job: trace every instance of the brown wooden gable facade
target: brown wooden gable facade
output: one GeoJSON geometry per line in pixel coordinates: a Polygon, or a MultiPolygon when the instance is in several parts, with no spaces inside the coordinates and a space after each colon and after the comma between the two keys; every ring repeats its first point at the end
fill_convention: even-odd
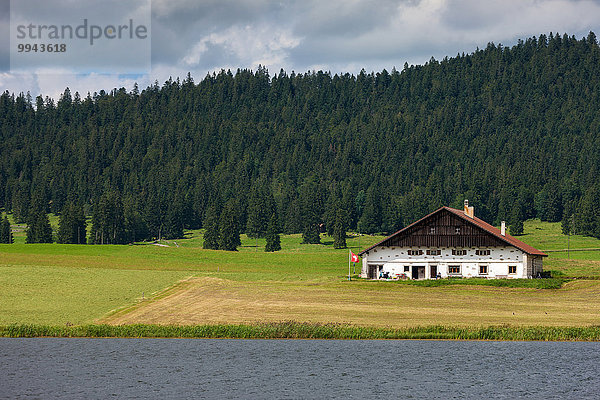
{"type": "Polygon", "coordinates": [[[481,247],[491,247],[506,246],[507,243],[468,220],[459,217],[445,207],[442,208],[394,234],[385,239],[379,243],[359,253],[361,255],[367,252],[376,246],[399,247],[464,248],[481,247]]]}
{"type": "Polygon", "coordinates": [[[421,220],[406,229],[399,234],[391,237],[379,244],[385,246],[412,247],[430,247],[434,248],[443,247],[450,248],[492,247],[505,246],[506,243],[477,226],[463,219],[458,217],[446,209],[441,209],[440,211],[421,220]]]}

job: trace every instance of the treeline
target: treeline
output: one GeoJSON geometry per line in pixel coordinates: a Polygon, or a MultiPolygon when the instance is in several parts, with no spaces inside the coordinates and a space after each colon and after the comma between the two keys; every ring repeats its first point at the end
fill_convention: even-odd
{"type": "MultiPolygon", "coordinates": [[[[535,36],[510,47],[490,43],[485,49],[388,72],[333,75],[327,72],[289,73],[283,71],[271,76],[266,69],[229,71],[210,74],[196,84],[191,76],[151,86],[142,91],[120,89],[81,96],[66,89],[59,100],[4,92],[0,97],[0,207],[12,212],[17,221],[24,222],[37,218],[32,195],[39,196],[41,211],[92,216],[94,227],[88,241],[95,243],[123,243],[145,239],[182,237],[183,230],[213,224],[221,229],[227,217],[236,223],[230,230],[263,237],[272,218],[277,232],[303,233],[306,243],[318,242],[318,231],[338,232],[339,246],[343,246],[341,232],[353,228],[365,233],[392,232],[445,204],[459,208],[466,197],[475,208],[478,216],[494,224],[506,219],[517,231],[520,221],[535,217],[548,221],[564,220],[566,229],[600,237],[600,112],[600,50],[594,33],[582,39],[556,34],[535,36]]],[[[215,230],[217,248],[226,246],[215,230]]]]}

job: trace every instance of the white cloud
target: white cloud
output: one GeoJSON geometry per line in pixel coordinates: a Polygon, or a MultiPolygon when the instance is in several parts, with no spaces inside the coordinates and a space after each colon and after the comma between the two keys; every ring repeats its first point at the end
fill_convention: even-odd
{"type": "MultiPolygon", "coordinates": [[[[156,79],[161,83],[171,77],[184,77],[189,70],[198,82],[210,71],[224,69],[255,68],[261,63],[273,73],[281,69],[301,71],[316,69],[356,73],[363,68],[368,71],[396,68],[400,69],[405,61],[410,64],[423,63],[433,56],[439,59],[484,47],[490,42],[512,45],[518,40],[551,32],[566,33],[580,38],[592,30],[600,35],[600,2],[589,0],[499,0],[491,1],[469,0],[284,0],[276,3],[265,0],[154,0],[152,5],[153,21],[153,62],[151,74],[138,79],[141,88],[156,79]]],[[[36,95],[40,90],[45,94],[61,93],[66,86],[84,93],[124,86],[131,89],[133,79],[114,76],[58,76],[42,75],[22,78],[3,73],[0,77],[0,88],[16,92],[29,90],[36,95]]]]}
{"type": "MultiPolygon", "coordinates": [[[[234,26],[217,33],[212,33],[200,39],[182,59],[182,64],[189,67],[197,67],[209,50],[214,49],[225,55],[227,60],[232,60],[237,63],[239,67],[249,67],[254,68],[260,65],[271,67],[286,65],[290,51],[300,43],[301,39],[293,35],[289,29],[266,25],[246,25],[244,26],[234,26]]],[[[217,69],[223,66],[218,64],[212,64],[212,68],[217,69]]]]}

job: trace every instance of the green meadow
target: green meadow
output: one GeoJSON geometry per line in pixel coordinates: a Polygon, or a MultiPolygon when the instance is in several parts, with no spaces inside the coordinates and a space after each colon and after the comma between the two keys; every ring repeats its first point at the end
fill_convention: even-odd
{"type": "MultiPolygon", "coordinates": [[[[561,234],[560,224],[529,220],[520,239],[542,250],[553,250],[543,264],[557,279],[514,282],[477,280],[446,281],[438,283],[373,282],[355,279],[348,283],[348,249],[333,250],[332,239],[324,235],[321,245],[302,245],[300,235],[282,235],[282,252],[264,253],[265,239],[254,240],[242,235],[242,245],[237,252],[202,250],[202,231],[188,231],[185,239],[161,242],[162,247],[149,243],[123,246],[95,245],[24,244],[24,226],[13,226],[16,244],[0,246],[0,325],[21,324],[60,326],[95,324],[221,325],[240,324],[247,326],[291,321],[310,324],[345,324],[394,329],[434,326],[484,327],[489,326],[596,326],[600,312],[594,300],[600,293],[600,250],[571,251],[567,257],[567,237],[561,234]]],[[[348,244],[355,252],[379,241],[382,237],[348,234],[348,244]]],[[[569,247],[573,250],[600,249],[600,240],[571,235],[569,247]]],[[[52,215],[51,220],[55,226],[58,219],[52,215]]],[[[361,272],[357,264],[352,274],[361,272]]]]}

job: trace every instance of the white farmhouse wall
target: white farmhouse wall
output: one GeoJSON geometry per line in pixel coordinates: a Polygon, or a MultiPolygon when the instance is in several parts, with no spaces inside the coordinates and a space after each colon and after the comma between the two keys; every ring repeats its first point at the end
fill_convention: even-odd
{"type": "Polygon", "coordinates": [[[458,276],[467,277],[510,278],[525,278],[533,276],[534,270],[541,269],[541,259],[534,264],[531,256],[516,248],[511,246],[491,248],[484,248],[491,251],[489,256],[480,256],[476,255],[477,248],[467,248],[466,256],[458,256],[452,255],[452,248],[439,248],[442,253],[438,256],[426,255],[428,248],[415,248],[378,246],[363,255],[362,277],[368,278],[369,265],[378,265],[377,271],[388,272],[391,276],[405,274],[411,279],[413,267],[425,266],[425,278],[435,278],[435,276],[430,276],[431,266],[437,266],[437,271],[442,277],[457,276],[449,273],[448,266],[460,265],[460,272],[458,276]],[[411,256],[407,255],[409,250],[422,250],[423,255],[411,256]],[[480,265],[487,265],[487,274],[480,274],[480,265]],[[509,266],[516,266],[516,273],[509,273],[509,266]]]}

